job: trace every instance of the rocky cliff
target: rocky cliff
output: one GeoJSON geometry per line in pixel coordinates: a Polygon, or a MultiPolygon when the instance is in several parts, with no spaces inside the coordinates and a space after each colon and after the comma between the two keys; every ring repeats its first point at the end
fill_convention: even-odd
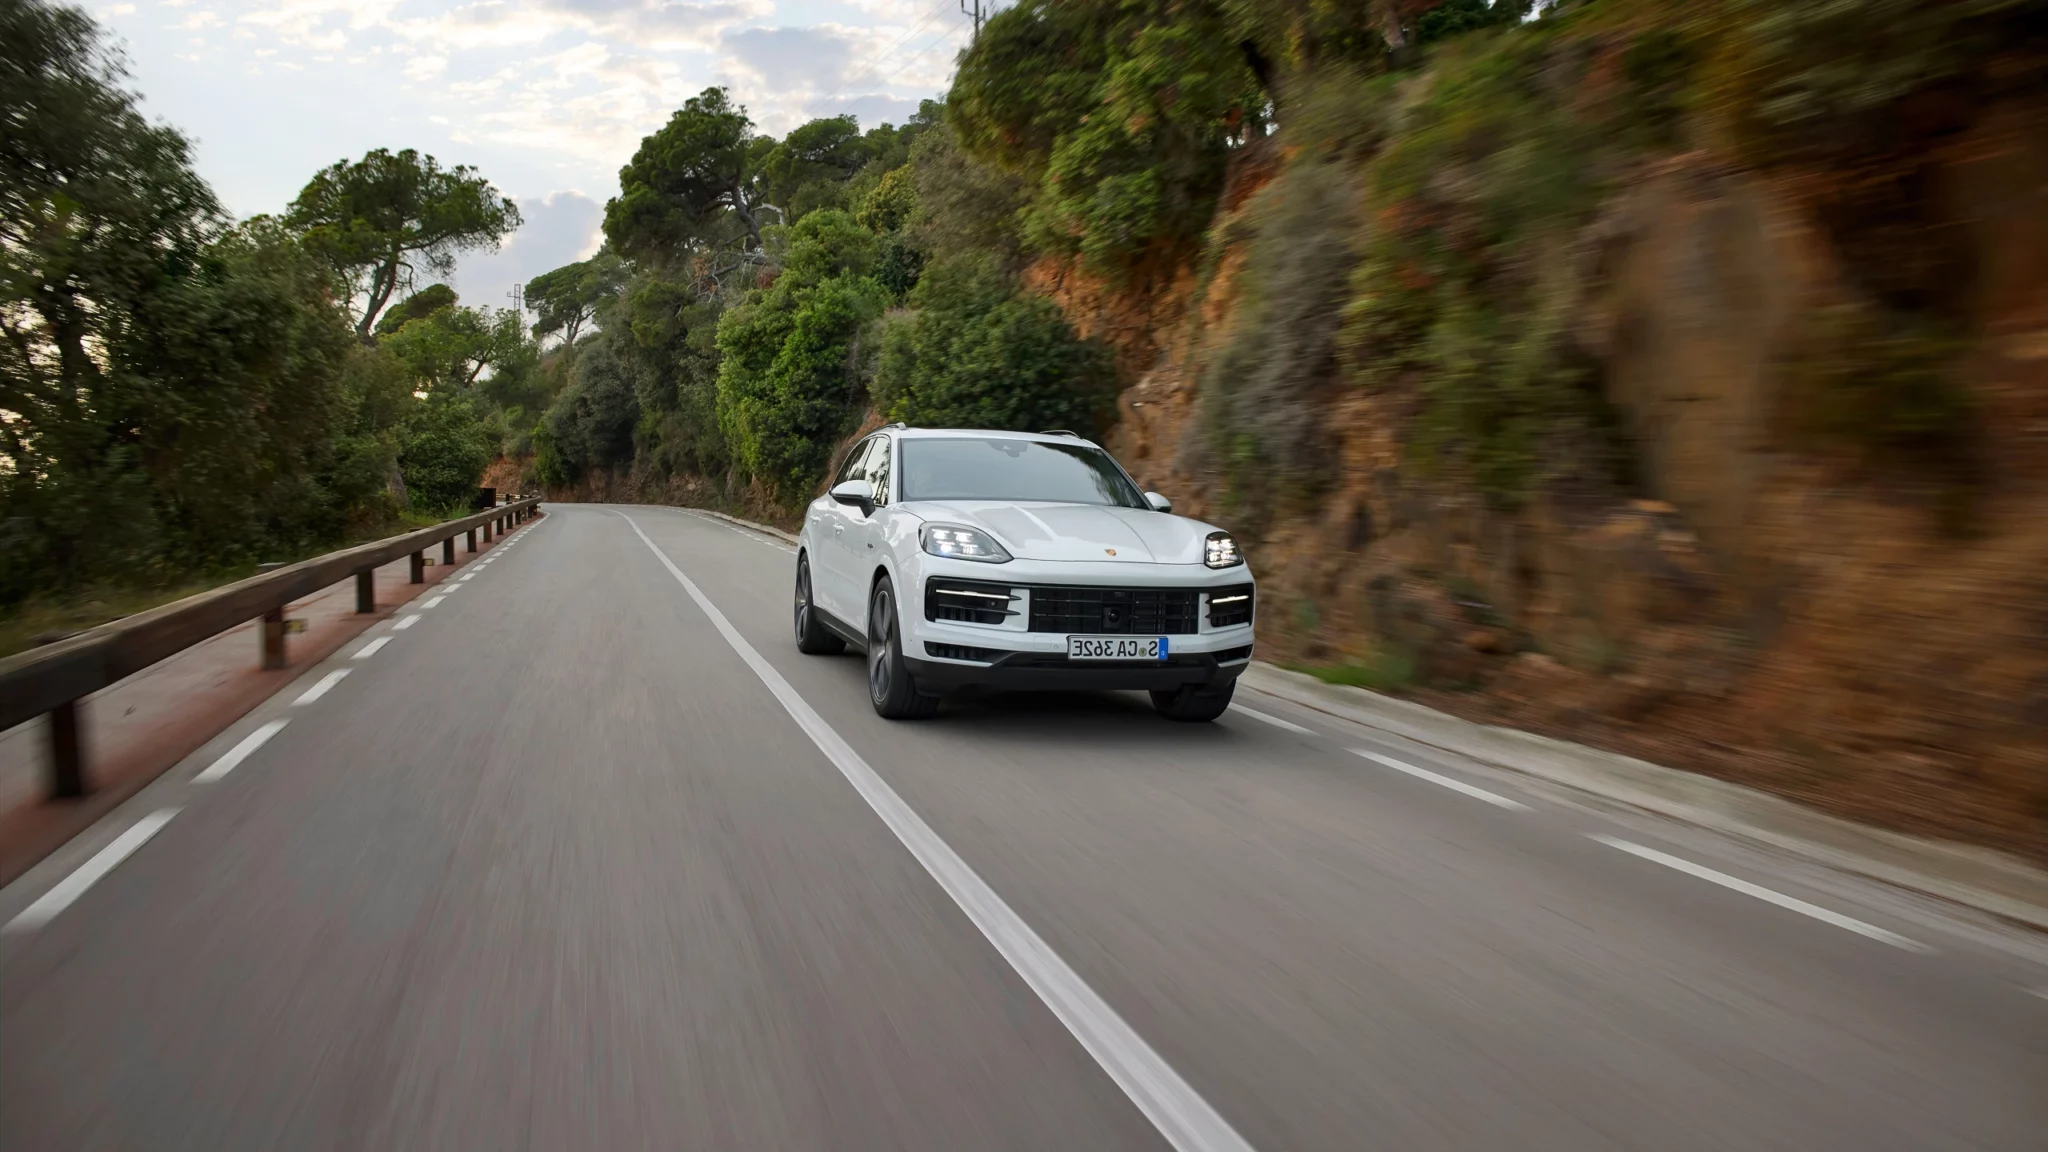
{"type": "MultiPolygon", "coordinates": [[[[1418,422],[1429,380],[1329,366],[1310,390],[1314,478],[1297,496],[1260,503],[1259,482],[1218,451],[1217,392],[1204,378],[1246,338],[1248,244],[1227,240],[1208,253],[1208,267],[1113,291],[1055,267],[1036,275],[1083,329],[1117,345],[1130,379],[1110,444],[1148,486],[1250,537],[1262,585],[1261,654],[1479,718],[1504,722],[1755,785],[1863,821],[2048,858],[2048,350],[2048,105],[2007,101],[1981,108],[1913,160],[1914,194],[1960,273],[1943,287],[1962,339],[1942,371],[1953,396],[1914,426],[1882,374],[1910,372],[1916,350],[1901,333],[1869,330],[1870,238],[1842,225],[1843,199],[1826,172],[1763,168],[1711,147],[1647,158],[1617,181],[1549,258],[1570,266],[1561,333],[1618,419],[1627,464],[1612,483],[1553,471],[1512,502],[1490,498],[1468,474],[1418,459],[1418,422]],[[1840,435],[1886,419],[1908,421],[1896,434],[1840,435]]],[[[1233,238],[1288,164],[1272,153],[1245,156],[1212,235],[1233,238]]],[[[1376,209],[1361,181],[1348,211],[1363,221],[1376,209]]]]}

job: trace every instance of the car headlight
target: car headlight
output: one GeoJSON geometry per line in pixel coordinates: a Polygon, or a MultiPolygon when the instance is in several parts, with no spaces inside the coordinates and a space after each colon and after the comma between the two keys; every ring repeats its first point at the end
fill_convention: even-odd
{"type": "Polygon", "coordinates": [[[1213,569],[1226,568],[1242,564],[1243,558],[1234,540],[1228,533],[1219,531],[1208,534],[1205,544],[1205,565],[1213,569]]]}
{"type": "Polygon", "coordinates": [[[999,563],[1011,561],[1012,556],[988,534],[976,529],[962,526],[929,523],[922,526],[920,532],[922,547],[925,552],[936,556],[982,562],[999,563]]]}

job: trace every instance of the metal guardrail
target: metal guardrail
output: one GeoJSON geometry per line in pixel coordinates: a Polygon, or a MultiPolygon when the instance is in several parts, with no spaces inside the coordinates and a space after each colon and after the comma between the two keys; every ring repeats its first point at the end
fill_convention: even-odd
{"type": "Polygon", "coordinates": [[[46,713],[51,715],[49,742],[49,791],[55,797],[81,796],[87,791],[79,729],[78,700],[155,663],[253,619],[261,619],[261,657],[264,668],[285,667],[286,605],[354,576],[358,613],[375,612],[373,570],[409,554],[411,583],[424,583],[425,551],[438,542],[442,547],[442,563],[453,564],[455,537],[467,534],[467,551],[476,552],[479,530],[487,541],[535,513],[539,497],[517,499],[470,516],[292,564],[100,626],[0,661],[0,732],[46,713]]]}

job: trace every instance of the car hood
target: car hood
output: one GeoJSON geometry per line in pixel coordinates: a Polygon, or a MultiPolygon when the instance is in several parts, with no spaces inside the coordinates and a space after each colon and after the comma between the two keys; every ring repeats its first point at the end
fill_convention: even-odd
{"type": "Polygon", "coordinates": [[[1155,511],[1095,505],[951,500],[910,502],[904,509],[926,521],[948,522],[988,530],[1017,558],[1047,561],[1201,564],[1205,537],[1215,528],[1199,521],[1155,511]]]}

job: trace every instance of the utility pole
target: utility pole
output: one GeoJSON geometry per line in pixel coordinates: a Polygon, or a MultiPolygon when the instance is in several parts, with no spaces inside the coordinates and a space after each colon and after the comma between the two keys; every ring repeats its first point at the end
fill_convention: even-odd
{"type": "Polygon", "coordinates": [[[522,313],[526,309],[522,284],[515,284],[510,292],[505,295],[513,301],[513,307],[522,313]]]}
{"type": "Polygon", "coordinates": [[[994,0],[987,0],[986,6],[984,0],[960,0],[961,11],[972,18],[974,38],[977,38],[983,24],[988,16],[993,15],[994,10],[993,6],[994,0]]]}

